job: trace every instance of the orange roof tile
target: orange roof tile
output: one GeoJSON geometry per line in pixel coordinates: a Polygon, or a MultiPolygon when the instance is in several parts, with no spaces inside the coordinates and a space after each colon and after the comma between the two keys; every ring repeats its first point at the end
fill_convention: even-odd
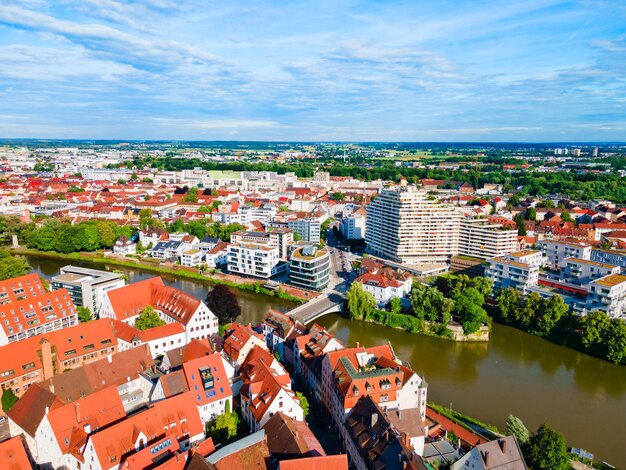
{"type": "Polygon", "coordinates": [[[197,405],[202,405],[220,400],[232,396],[232,392],[222,359],[221,354],[215,353],[210,355],[201,357],[184,363],[183,368],[189,389],[194,395],[197,405]]]}
{"type": "Polygon", "coordinates": [[[2,466],[7,470],[23,470],[32,468],[32,467],[25,450],[24,444],[19,436],[17,436],[0,443],[0,461],[2,461],[2,466]]]}
{"type": "Polygon", "coordinates": [[[340,454],[340,455],[309,457],[300,459],[282,460],[279,465],[279,470],[348,470],[348,463],[347,454],[340,454]]]}

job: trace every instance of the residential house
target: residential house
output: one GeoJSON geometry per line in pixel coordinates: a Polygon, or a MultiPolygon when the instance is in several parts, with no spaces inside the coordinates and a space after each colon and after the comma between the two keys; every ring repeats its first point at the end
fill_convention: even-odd
{"type": "Polygon", "coordinates": [[[136,244],[125,236],[121,235],[115,242],[113,246],[113,254],[124,256],[129,255],[136,255],[136,244]]]}
{"type": "Polygon", "coordinates": [[[207,338],[218,331],[218,319],[203,302],[178,289],[165,285],[160,277],[154,277],[119,288],[107,292],[100,313],[101,318],[112,318],[132,325],[139,315],[147,306],[151,306],[166,323],[179,322],[184,328],[187,342],[196,339],[207,338]]]}

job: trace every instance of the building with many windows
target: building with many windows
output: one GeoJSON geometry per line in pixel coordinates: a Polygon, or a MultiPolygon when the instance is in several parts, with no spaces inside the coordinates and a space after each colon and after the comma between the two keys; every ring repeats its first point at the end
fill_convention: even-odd
{"type": "Polygon", "coordinates": [[[52,292],[45,292],[40,280],[36,273],[6,280],[0,282],[0,346],[34,336],[73,326],[78,324],[76,308],[67,290],[63,288],[52,292]]]}
{"type": "Polygon", "coordinates": [[[285,263],[280,264],[278,250],[268,245],[238,243],[240,244],[231,244],[228,249],[227,261],[229,271],[237,274],[263,278],[269,278],[285,270],[287,266],[285,263]]]}
{"type": "Polygon", "coordinates": [[[296,285],[307,289],[320,290],[324,289],[329,285],[330,262],[330,255],[327,249],[317,249],[315,246],[309,245],[298,249],[292,253],[289,263],[290,273],[290,282],[296,285]]]}
{"type": "Polygon", "coordinates": [[[566,258],[574,258],[586,260],[591,260],[592,247],[590,245],[583,243],[569,242],[554,240],[542,240],[538,242],[538,248],[543,253],[545,266],[554,269],[559,269],[566,258]]]}
{"type": "Polygon", "coordinates": [[[489,265],[486,271],[486,277],[492,278],[493,284],[493,290],[495,294],[502,289],[512,288],[525,294],[532,287],[537,286],[539,277],[539,266],[522,261],[517,257],[508,254],[508,256],[496,258],[489,260],[489,265]]]}
{"type": "Polygon", "coordinates": [[[514,228],[509,228],[497,223],[491,222],[485,219],[465,219],[460,222],[458,254],[470,256],[483,259],[487,259],[505,255],[513,252],[517,250],[517,230],[514,228]]]}
{"type": "Polygon", "coordinates": [[[309,217],[304,217],[288,220],[288,228],[298,233],[302,240],[316,244],[320,242],[321,236],[321,219],[311,216],[309,217]]]}
{"type": "Polygon", "coordinates": [[[125,286],[125,282],[122,274],[99,270],[91,269],[71,265],[60,268],[60,275],[54,276],[51,280],[51,290],[66,289],[75,305],[87,307],[95,317],[98,315],[104,295],[107,291],[125,286]]]}
{"type": "Polygon", "coordinates": [[[430,263],[446,263],[452,255],[458,251],[459,229],[461,214],[430,199],[425,192],[419,191],[412,185],[384,190],[366,209],[367,215],[365,237],[368,252],[403,264],[430,263]]]}
{"type": "Polygon", "coordinates": [[[613,274],[590,282],[588,288],[588,293],[586,308],[587,311],[601,310],[605,312],[612,318],[623,318],[626,314],[626,275],[617,274],[613,274]]]}
{"type": "Polygon", "coordinates": [[[287,256],[287,248],[293,241],[293,230],[278,227],[266,232],[258,231],[238,231],[231,234],[231,242],[235,244],[239,243],[252,244],[265,244],[278,249],[279,257],[284,260],[287,256]]]}

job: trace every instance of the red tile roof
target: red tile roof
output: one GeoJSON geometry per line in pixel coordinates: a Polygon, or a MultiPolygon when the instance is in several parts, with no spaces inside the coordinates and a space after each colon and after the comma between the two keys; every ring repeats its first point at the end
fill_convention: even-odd
{"type": "Polygon", "coordinates": [[[200,305],[200,300],[173,287],[165,286],[160,277],[155,277],[106,292],[110,301],[117,320],[125,320],[138,316],[146,306],[150,305],[185,325],[189,322],[200,305]]]}
{"type": "Polygon", "coordinates": [[[5,470],[23,470],[32,468],[25,449],[24,444],[19,436],[17,436],[0,443],[0,461],[2,461],[2,465],[5,470]]]}
{"type": "Polygon", "coordinates": [[[202,405],[224,399],[232,396],[232,392],[222,359],[221,354],[215,353],[210,355],[201,357],[184,363],[183,368],[189,390],[193,393],[197,405],[202,405]],[[203,373],[211,375],[208,379],[211,386],[205,387],[204,383],[207,378],[202,376],[203,373]]]}
{"type": "Polygon", "coordinates": [[[340,454],[340,455],[309,457],[300,459],[282,460],[279,465],[279,470],[348,470],[348,461],[347,454],[340,454]]]}

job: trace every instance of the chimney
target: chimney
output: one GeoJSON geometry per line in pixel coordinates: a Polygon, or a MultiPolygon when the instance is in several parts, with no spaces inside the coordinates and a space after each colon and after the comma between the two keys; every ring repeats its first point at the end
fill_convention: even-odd
{"type": "Polygon", "coordinates": [[[110,353],[107,357],[107,360],[110,365],[112,362],[112,356],[110,353]]]}
{"type": "Polygon", "coordinates": [[[51,378],[54,374],[54,369],[52,349],[52,344],[45,339],[41,341],[41,357],[44,379],[45,380],[51,378]]]}
{"type": "Polygon", "coordinates": [[[83,427],[86,434],[90,434],[91,432],[91,427],[89,423],[85,423],[83,427]]]}
{"type": "Polygon", "coordinates": [[[373,426],[377,423],[378,415],[377,413],[372,413],[371,416],[371,422],[370,427],[375,427],[373,426]]]}
{"type": "Polygon", "coordinates": [[[359,348],[360,346],[360,342],[357,341],[356,344],[356,348],[359,348]]]}
{"type": "Polygon", "coordinates": [[[76,402],[75,405],[76,420],[79,424],[81,421],[80,406],[80,402],[76,402]]]}
{"type": "Polygon", "coordinates": [[[45,414],[48,415],[49,413],[49,408],[47,405],[45,408],[45,414]]]}

